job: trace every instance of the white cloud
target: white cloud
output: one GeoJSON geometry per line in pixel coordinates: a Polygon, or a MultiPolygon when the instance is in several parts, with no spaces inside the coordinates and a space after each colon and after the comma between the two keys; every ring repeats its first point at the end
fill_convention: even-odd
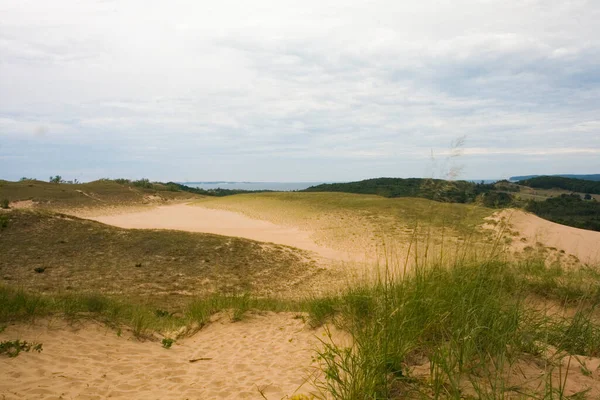
{"type": "MultiPolygon", "coordinates": [[[[304,179],[353,179],[359,169],[378,175],[413,175],[415,166],[423,169],[431,148],[442,153],[452,139],[466,134],[465,173],[494,177],[504,173],[505,165],[468,166],[468,158],[484,155],[537,155],[550,167],[554,157],[572,161],[573,168],[580,168],[580,157],[595,157],[600,146],[600,129],[597,118],[600,108],[600,7],[596,1],[528,0],[365,1],[225,1],[212,3],[177,0],[166,4],[160,1],[96,2],[8,0],[3,3],[0,24],[0,135],[14,141],[3,148],[26,153],[32,144],[19,139],[43,131],[44,143],[54,143],[71,171],[81,166],[67,149],[71,144],[91,153],[100,145],[107,149],[103,162],[86,171],[113,170],[121,155],[150,161],[135,166],[140,175],[161,157],[161,150],[169,161],[174,154],[187,161],[186,168],[207,170],[207,165],[231,166],[226,179],[269,180],[276,174],[297,180],[298,167],[277,157],[311,160],[304,179]]],[[[2,161],[2,170],[16,176],[24,162],[2,161]]],[[[165,179],[180,173],[176,164],[160,167],[165,179]]],[[[516,175],[529,166],[523,162],[510,165],[516,175]]],[[[586,159],[589,170],[600,169],[600,160],[586,159]]]]}

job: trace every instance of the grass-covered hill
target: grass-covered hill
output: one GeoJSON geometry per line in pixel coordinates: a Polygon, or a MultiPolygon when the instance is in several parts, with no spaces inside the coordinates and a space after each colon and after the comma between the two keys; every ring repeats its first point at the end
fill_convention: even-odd
{"type": "Polygon", "coordinates": [[[0,200],[7,200],[11,203],[19,201],[31,200],[38,205],[43,207],[58,208],[99,207],[117,205],[128,205],[141,204],[159,200],[179,200],[195,198],[201,198],[197,194],[171,189],[167,186],[162,184],[152,184],[143,180],[141,184],[131,182],[127,183],[111,180],[100,180],[87,183],[72,184],[68,183],[52,183],[35,180],[24,180],[15,182],[0,180],[0,200]]]}
{"type": "Polygon", "coordinates": [[[49,208],[58,208],[100,207],[109,206],[134,205],[179,200],[197,199],[206,196],[224,196],[248,192],[239,190],[217,189],[206,190],[199,188],[195,188],[172,182],[165,183],[157,182],[151,182],[147,179],[134,180],[124,179],[102,179],[86,183],[78,183],[66,182],[59,179],[52,182],[47,182],[30,179],[23,179],[17,182],[0,180],[0,201],[12,202],[31,200],[38,206],[49,208]]]}
{"type": "Polygon", "coordinates": [[[588,180],[562,177],[558,176],[542,176],[519,181],[519,185],[542,189],[561,189],[573,192],[596,194],[600,194],[600,182],[588,180]]]}
{"type": "Polygon", "coordinates": [[[354,182],[326,184],[322,184],[305,189],[306,192],[343,192],[361,194],[372,194],[390,198],[405,197],[416,197],[445,202],[466,203],[471,203],[481,199],[486,206],[506,205],[512,202],[511,196],[506,193],[487,195],[495,191],[494,185],[464,181],[451,181],[436,179],[410,178],[406,179],[400,178],[375,178],[354,182]]]}
{"type": "Polygon", "coordinates": [[[62,214],[45,211],[14,210],[0,212],[0,278],[5,284],[45,293],[94,292],[131,298],[150,299],[169,304],[182,299],[214,292],[225,293],[240,293],[247,292],[258,294],[281,292],[299,282],[310,278],[318,269],[306,253],[298,249],[244,239],[207,234],[164,230],[127,230],[62,214]]]}

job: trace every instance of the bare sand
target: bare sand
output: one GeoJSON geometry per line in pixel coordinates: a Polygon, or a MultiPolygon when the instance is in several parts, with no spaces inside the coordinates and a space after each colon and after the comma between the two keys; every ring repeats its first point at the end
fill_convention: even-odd
{"type": "Polygon", "coordinates": [[[576,257],[580,262],[594,265],[600,263],[600,232],[576,228],[555,223],[541,218],[533,214],[517,210],[512,209],[510,210],[504,210],[491,217],[497,221],[505,221],[511,231],[517,232],[513,241],[512,246],[519,251],[523,250],[527,247],[536,246],[538,243],[548,248],[554,248],[565,253],[576,257]]]}
{"type": "Polygon", "coordinates": [[[312,238],[312,232],[292,227],[280,225],[267,221],[251,218],[241,213],[230,211],[220,210],[182,204],[161,206],[155,208],[127,213],[112,213],[85,217],[107,224],[123,228],[150,229],[166,229],[208,233],[245,238],[265,242],[275,243],[294,247],[313,252],[324,258],[341,261],[349,261],[353,260],[352,254],[344,252],[317,244],[312,238]]]}
{"type": "Polygon", "coordinates": [[[290,313],[265,313],[264,315],[250,314],[246,320],[233,323],[224,315],[191,337],[179,340],[169,349],[164,349],[159,341],[140,342],[125,331],[120,338],[114,330],[93,322],[72,326],[58,320],[38,322],[34,325],[21,324],[9,326],[0,336],[0,340],[20,339],[44,344],[42,353],[22,353],[14,358],[0,357],[0,399],[54,399],[63,398],[92,399],[116,398],[125,399],[263,399],[260,390],[267,399],[289,398],[296,394],[308,394],[315,391],[314,380],[318,371],[313,361],[314,351],[325,329],[310,330],[303,321],[290,313]]]}

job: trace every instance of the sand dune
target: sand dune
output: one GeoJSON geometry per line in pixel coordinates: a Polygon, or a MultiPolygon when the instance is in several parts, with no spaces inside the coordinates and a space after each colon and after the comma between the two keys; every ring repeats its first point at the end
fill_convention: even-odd
{"type": "Polygon", "coordinates": [[[322,257],[335,260],[350,261],[353,257],[349,254],[317,244],[311,237],[311,232],[292,227],[278,225],[271,222],[251,218],[240,213],[181,204],[157,207],[147,210],[128,213],[112,213],[105,215],[89,216],[88,218],[107,224],[124,228],[153,229],[168,229],[208,233],[246,238],[259,241],[276,243],[314,252],[322,257]]]}
{"type": "Polygon", "coordinates": [[[309,393],[315,390],[310,378],[316,371],[312,362],[313,351],[323,330],[310,330],[301,319],[290,313],[267,313],[263,315],[251,315],[244,321],[232,323],[226,315],[191,337],[178,341],[168,350],[155,341],[138,342],[125,333],[119,338],[114,330],[90,321],[74,328],[61,321],[38,322],[35,326],[21,324],[10,326],[0,334],[0,340],[18,339],[43,343],[42,353],[22,353],[15,358],[0,358],[0,393],[7,399],[52,399],[63,398],[92,399],[109,398],[136,399],[263,399],[260,390],[267,399],[289,398],[296,393],[309,393]]]}
{"type": "Polygon", "coordinates": [[[505,210],[496,214],[493,218],[497,220],[505,219],[513,230],[517,231],[522,240],[516,240],[512,243],[518,250],[522,250],[526,247],[539,243],[547,247],[553,247],[566,253],[577,257],[581,262],[593,264],[600,262],[600,232],[575,228],[559,224],[543,219],[532,214],[517,210],[505,210]]]}

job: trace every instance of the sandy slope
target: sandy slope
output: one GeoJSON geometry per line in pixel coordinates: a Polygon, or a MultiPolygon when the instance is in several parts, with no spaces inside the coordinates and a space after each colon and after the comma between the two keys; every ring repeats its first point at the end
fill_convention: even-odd
{"type": "Polygon", "coordinates": [[[352,259],[349,254],[319,245],[312,239],[310,232],[292,227],[287,227],[270,222],[251,218],[239,213],[182,204],[159,207],[142,211],[94,216],[88,218],[107,224],[125,228],[152,229],[168,229],[217,234],[229,236],[241,237],[259,241],[276,243],[314,252],[324,258],[346,261],[352,259]]]}
{"type": "Polygon", "coordinates": [[[312,382],[316,371],[311,360],[323,330],[310,330],[302,320],[289,313],[268,313],[264,315],[250,315],[247,320],[231,323],[225,315],[193,336],[179,341],[168,350],[162,348],[160,342],[152,341],[140,342],[125,333],[119,338],[113,330],[92,322],[75,327],[56,321],[39,322],[34,326],[20,324],[8,327],[0,336],[0,340],[18,339],[43,343],[42,353],[22,353],[15,358],[0,357],[0,398],[13,399],[53,399],[60,398],[95,399],[106,398],[139,399],[262,399],[259,388],[268,399],[290,398],[294,393],[309,393],[315,390],[312,382]]]}
{"type": "Polygon", "coordinates": [[[578,258],[580,262],[593,264],[600,262],[600,232],[576,228],[558,224],[519,210],[505,210],[496,214],[493,218],[497,220],[505,220],[509,225],[511,230],[517,231],[521,240],[514,240],[513,244],[519,251],[528,246],[532,246],[539,243],[547,247],[552,247],[561,250],[578,258]]]}

